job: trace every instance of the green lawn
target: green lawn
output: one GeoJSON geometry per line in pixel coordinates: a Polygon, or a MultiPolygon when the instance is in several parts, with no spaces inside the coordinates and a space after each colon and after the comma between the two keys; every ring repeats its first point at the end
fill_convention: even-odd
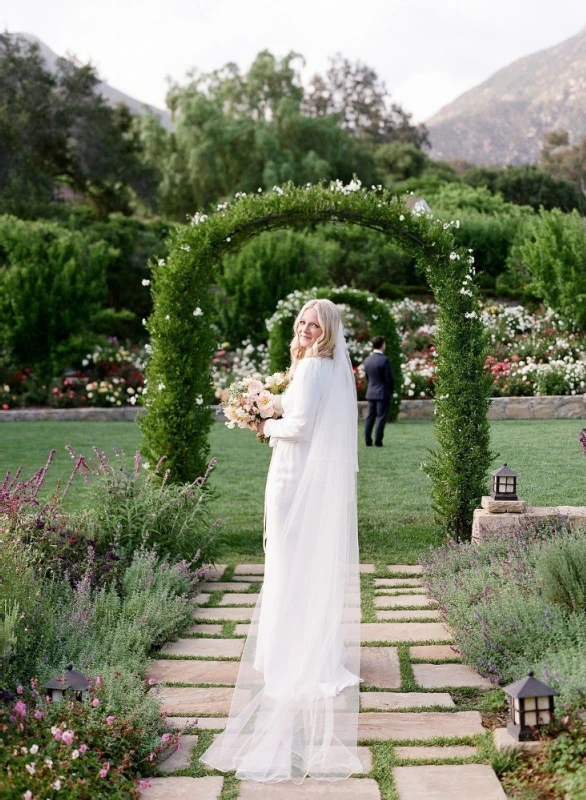
{"type": "MultiPolygon", "coordinates": [[[[413,563],[422,550],[441,541],[441,533],[433,523],[429,497],[429,481],[419,466],[434,443],[433,423],[424,421],[397,423],[387,428],[384,448],[366,448],[360,440],[359,505],[359,525],[361,561],[379,563],[413,563]]],[[[495,462],[496,467],[505,461],[518,472],[521,496],[536,505],[586,505],[586,462],[577,438],[583,423],[579,420],[552,421],[517,421],[492,423],[493,449],[501,454],[495,462]]],[[[213,426],[211,437],[212,454],[219,458],[213,481],[218,493],[214,511],[223,521],[228,543],[223,559],[229,562],[241,560],[262,560],[263,491],[271,449],[258,444],[252,435],[245,431],[227,429],[219,423],[213,426]]],[[[135,423],[116,423],[13,422],[0,424],[0,471],[13,470],[22,465],[27,478],[43,464],[50,449],[55,446],[57,455],[47,486],[53,488],[58,478],[68,477],[72,462],[64,447],[69,443],[79,452],[90,455],[94,443],[102,449],[122,448],[131,454],[139,443],[139,429],[135,423]]],[[[72,494],[72,502],[83,503],[84,488],[80,480],[72,494]]]]}

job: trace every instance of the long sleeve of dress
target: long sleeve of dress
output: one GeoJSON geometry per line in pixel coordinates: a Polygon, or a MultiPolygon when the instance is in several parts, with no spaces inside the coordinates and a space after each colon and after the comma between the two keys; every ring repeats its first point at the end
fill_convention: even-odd
{"type": "Polygon", "coordinates": [[[320,370],[322,365],[320,357],[311,357],[301,361],[297,367],[294,379],[295,386],[291,387],[293,391],[293,403],[291,408],[281,419],[275,420],[271,419],[267,420],[264,429],[265,436],[291,441],[310,440],[313,432],[319,402],[323,388],[320,370]]]}

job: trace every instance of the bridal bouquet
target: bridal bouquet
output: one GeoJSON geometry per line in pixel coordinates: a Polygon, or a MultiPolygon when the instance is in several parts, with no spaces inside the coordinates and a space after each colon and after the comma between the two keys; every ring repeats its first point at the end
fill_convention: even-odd
{"type": "MultiPolygon", "coordinates": [[[[229,388],[226,400],[222,403],[224,414],[228,420],[225,424],[230,428],[238,427],[244,429],[256,430],[258,423],[264,419],[275,419],[281,417],[283,412],[279,396],[283,393],[291,381],[284,373],[276,373],[267,377],[256,374],[233,383],[229,388]]],[[[259,437],[261,441],[268,442],[268,437],[259,437]]]]}

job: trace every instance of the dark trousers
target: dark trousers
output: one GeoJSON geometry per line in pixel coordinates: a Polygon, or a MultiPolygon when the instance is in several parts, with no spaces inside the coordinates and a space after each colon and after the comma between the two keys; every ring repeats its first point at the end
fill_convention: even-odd
{"type": "Polygon", "coordinates": [[[375,441],[374,444],[378,446],[382,445],[386,421],[390,406],[390,399],[386,400],[368,400],[368,413],[365,424],[365,440],[367,445],[372,445],[372,433],[376,421],[375,441]]]}

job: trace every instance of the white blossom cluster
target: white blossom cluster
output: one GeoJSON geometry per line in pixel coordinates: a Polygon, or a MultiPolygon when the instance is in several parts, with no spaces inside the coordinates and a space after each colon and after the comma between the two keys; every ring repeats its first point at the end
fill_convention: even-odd
{"type": "MultiPolygon", "coordinates": [[[[267,374],[269,370],[269,360],[267,344],[254,345],[250,340],[245,340],[235,349],[226,353],[224,357],[217,356],[213,359],[211,374],[216,396],[221,399],[224,393],[233,382],[247,378],[254,374],[267,374]]],[[[219,352],[223,352],[219,346],[219,352]]]]}

